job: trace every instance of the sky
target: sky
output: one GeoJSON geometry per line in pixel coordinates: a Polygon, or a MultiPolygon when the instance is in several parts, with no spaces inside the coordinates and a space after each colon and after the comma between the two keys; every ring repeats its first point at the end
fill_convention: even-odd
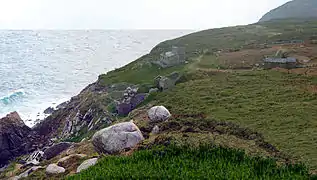
{"type": "Polygon", "coordinates": [[[196,30],[204,29],[228,26],[249,24],[256,22],[268,11],[285,3],[290,0],[0,0],[0,29],[198,29],[196,30]]]}

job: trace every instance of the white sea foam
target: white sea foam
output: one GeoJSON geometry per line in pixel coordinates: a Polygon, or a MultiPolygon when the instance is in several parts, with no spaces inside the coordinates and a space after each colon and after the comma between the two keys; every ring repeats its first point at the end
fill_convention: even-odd
{"type": "Polygon", "coordinates": [[[18,112],[27,125],[32,126],[34,120],[46,117],[42,112],[48,107],[55,106],[69,99],[73,96],[78,94],[83,88],[97,79],[98,75],[122,66],[149,52],[151,48],[161,41],[189,33],[191,31],[163,31],[159,30],[155,31],[51,31],[10,31],[4,30],[0,32],[0,117],[4,116],[8,113],[14,111],[18,112]]]}

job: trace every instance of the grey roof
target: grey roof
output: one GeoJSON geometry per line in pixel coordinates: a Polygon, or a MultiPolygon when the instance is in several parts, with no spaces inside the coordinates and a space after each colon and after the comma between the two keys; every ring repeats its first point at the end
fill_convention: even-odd
{"type": "Polygon", "coordinates": [[[169,52],[161,53],[161,56],[169,58],[168,57],[176,56],[174,55],[176,54],[170,51],[169,52]]]}
{"type": "Polygon", "coordinates": [[[296,58],[290,57],[286,58],[266,58],[263,60],[264,62],[279,63],[294,63],[298,62],[296,60],[296,58]]]}
{"type": "Polygon", "coordinates": [[[274,44],[291,44],[289,43],[293,44],[300,43],[304,43],[304,41],[302,40],[280,40],[282,41],[276,41],[271,43],[274,44]]]}

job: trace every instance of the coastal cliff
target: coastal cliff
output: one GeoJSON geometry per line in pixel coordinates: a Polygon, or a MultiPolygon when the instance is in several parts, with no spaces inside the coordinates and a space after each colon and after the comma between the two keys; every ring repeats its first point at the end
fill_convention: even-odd
{"type": "Polygon", "coordinates": [[[123,67],[99,76],[97,81],[89,85],[76,96],[61,106],[48,117],[31,129],[27,128],[16,114],[10,115],[0,121],[3,147],[2,152],[13,154],[10,158],[19,157],[4,170],[3,178],[13,177],[18,178],[40,179],[51,178],[60,179],[65,176],[70,179],[85,179],[102,178],[122,179],[133,177],[137,179],[161,177],[165,178],[188,177],[207,177],[211,174],[219,178],[255,179],[260,178],[286,179],[297,178],[308,179],[317,167],[315,160],[317,154],[313,149],[317,144],[313,139],[316,125],[312,117],[317,116],[315,109],[317,102],[316,92],[315,61],[317,54],[314,31],[316,20],[294,21],[268,22],[249,25],[206,30],[163,42],[154,47],[150,53],[123,67]],[[275,68],[265,69],[262,64],[266,56],[276,60],[278,55],[296,58],[296,66],[292,69],[275,68]],[[172,51],[178,48],[184,50],[184,59],[180,59],[177,52],[172,51]],[[7,146],[8,138],[16,142],[13,146],[7,146]],[[31,147],[36,143],[35,149],[25,148],[30,139],[31,147]],[[15,153],[17,148],[28,150],[15,153]],[[9,136],[7,132],[14,132],[13,128],[18,131],[9,136]],[[31,160],[29,164],[17,160],[31,160]],[[160,66],[159,60],[164,62],[164,67],[160,66]],[[178,175],[174,172],[185,172],[178,175]],[[173,62],[166,66],[169,60],[173,62]],[[192,168],[193,163],[197,168],[192,168]]]}
{"type": "Polygon", "coordinates": [[[23,121],[20,117],[17,112],[9,113],[6,117],[0,119],[0,166],[4,165],[16,157],[26,154],[31,153],[39,148],[43,148],[45,142],[45,138],[40,136],[37,132],[31,129],[25,125],[23,121]]]}

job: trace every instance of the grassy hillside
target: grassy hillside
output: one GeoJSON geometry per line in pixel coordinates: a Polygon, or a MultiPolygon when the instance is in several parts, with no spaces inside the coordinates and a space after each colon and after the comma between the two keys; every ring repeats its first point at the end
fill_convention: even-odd
{"type": "MultiPolygon", "coordinates": [[[[116,156],[103,156],[97,165],[68,179],[142,179],[147,178],[174,179],[187,178],[194,179],[206,177],[210,178],[237,179],[314,179],[309,173],[316,174],[317,166],[317,153],[314,149],[317,145],[317,124],[316,120],[317,114],[317,44],[317,21],[311,20],[288,20],[282,21],[278,20],[244,26],[231,27],[207,30],[191,34],[158,44],[150,53],[123,67],[99,76],[98,82],[93,86],[106,91],[95,92],[90,96],[89,88],[79,96],[78,100],[81,108],[87,110],[99,105],[100,109],[99,117],[110,108],[106,95],[109,88],[103,88],[116,83],[128,83],[140,85],[146,90],[154,85],[154,78],[159,75],[167,75],[175,71],[183,75],[172,90],[151,94],[145,102],[127,116],[115,118],[113,124],[133,119],[142,132],[146,140],[136,148],[116,156]],[[292,70],[280,69],[265,70],[255,64],[261,64],[263,58],[274,56],[280,50],[286,51],[287,55],[297,57],[302,68],[292,70]],[[159,56],[161,52],[168,51],[173,45],[186,47],[187,64],[164,69],[152,64],[159,56]],[[150,132],[154,126],[147,120],[147,110],[154,105],[163,105],[168,108],[173,116],[168,122],[158,123],[160,133],[155,135],[150,132]]],[[[77,141],[93,135],[85,132],[78,137],[72,137],[77,141]]]]}
{"type": "Polygon", "coordinates": [[[155,76],[160,75],[167,74],[176,70],[183,70],[184,66],[169,68],[165,69],[161,69],[149,63],[158,59],[161,52],[170,50],[171,46],[173,45],[186,47],[186,51],[189,62],[193,62],[200,56],[207,52],[211,54],[221,51],[222,52],[233,52],[245,49],[253,49],[258,50],[267,48],[272,46],[276,43],[281,41],[302,40],[308,42],[313,40],[317,40],[317,21],[311,20],[288,20],[286,21],[272,21],[261,23],[244,26],[228,27],[202,31],[171,40],[163,42],[154,47],[150,54],[145,55],[133,62],[123,67],[110,72],[99,77],[100,84],[107,84],[120,82],[143,83],[151,82],[155,76]]]}
{"type": "Polygon", "coordinates": [[[275,19],[279,19],[298,18],[312,18],[312,17],[316,18],[317,16],[316,12],[317,8],[317,1],[313,0],[293,0],[277,8],[272,10],[263,16],[260,20],[260,22],[265,21],[267,21],[275,19]]]}
{"type": "Polygon", "coordinates": [[[300,165],[291,166],[293,165],[278,167],[274,161],[269,159],[252,158],[245,156],[244,152],[217,147],[206,146],[202,146],[198,148],[169,146],[165,147],[154,148],[151,150],[142,150],[133,154],[132,156],[124,157],[115,156],[113,157],[106,157],[95,166],[78,175],[68,178],[69,180],[74,179],[207,179],[280,179],[308,179],[309,176],[306,168],[300,165]]]}
{"type": "MultiPolygon", "coordinates": [[[[154,48],[151,53],[124,67],[100,77],[99,81],[105,83],[121,81],[140,83],[152,83],[153,77],[166,74],[177,70],[185,74],[182,80],[173,90],[158,94],[149,102],[153,104],[161,104],[170,109],[172,114],[181,115],[188,115],[206,114],[206,119],[179,116],[172,119],[172,122],[184,122],[193,124],[211,119],[221,122],[230,122],[263,135],[264,139],[279,150],[288,155],[297,162],[303,162],[313,170],[317,168],[317,154],[313,147],[317,146],[316,141],[316,123],[313,118],[317,115],[315,111],[317,102],[316,89],[317,78],[313,76],[306,76],[302,74],[288,74],[287,71],[282,72],[274,70],[269,71],[252,69],[255,63],[260,63],[265,56],[272,56],[281,48],[288,48],[293,56],[309,59],[311,67],[316,63],[317,53],[315,43],[317,22],[313,20],[287,20],[283,21],[279,20],[249,25],[208,30],[195,33],[161,43],[154,48]],[[185,46],[189,64],[162,70],[150,63],[157,58],[159,53],[169,49],[172,45],[185,46]],[[301,44],[292,44],[291,40],[300,40],[301,44]]],[[[302,71],[310,70],[316,73],[315,69],[304,68],[302,71]]],[[[203,131],[199,127],[196,131],[203,131]]]]}
{"type": "MultiPolygon", "coordinates": [[[[300,75],[289,74],[273,71],[254,71],[252,72],[232,72],[230,73],[216,72],[195,77],[194,79],[178,85],[175,89],[161,94],[156,97],[158,104],[162,104],[171,110],[172,114],[205,114],[207,119],[201,119],[198,121],[205,121],[211,118],[224,122],[232,122],[262,134],[266,140],[277,147],[284,152],[310,165],[314,168],[317,168],[317,153],[313,147],[317,146],[315,137],[317,136],[316,131],[317,124],[315,120],[316,114],[317,97],[315,93],[309,90],[309,87],[317,85],[317,77],[307,77],[300,75]]],[[[188,121],[185,117],[177,118],[173,121],[188,121]]]]}

